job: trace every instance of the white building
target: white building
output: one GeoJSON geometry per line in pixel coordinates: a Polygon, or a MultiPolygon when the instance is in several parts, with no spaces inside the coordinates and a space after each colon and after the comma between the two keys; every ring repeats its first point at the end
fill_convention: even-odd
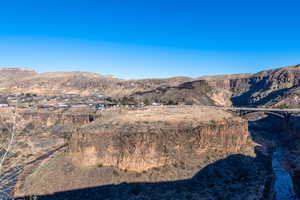
{"type": "Polygon", "coordinates": [[[0,104],[0,108],[6,108],[10,106],[7,104],[0,104]]]}

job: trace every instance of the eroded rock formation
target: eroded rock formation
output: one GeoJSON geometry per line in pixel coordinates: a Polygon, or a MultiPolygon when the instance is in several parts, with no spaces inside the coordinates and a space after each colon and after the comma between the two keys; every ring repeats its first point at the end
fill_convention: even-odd
{"type": "Polygon", "coordinates": [[[101,115],[93,113],[86,112],[84,113],[78,113],[74,112],[74,113],[70,112],[64,113],[65,112],[45,111],[23,111],[25,112],[20,112],[20,114],[24,120],[29,121],[35,122],[45,126],[61,125],[80,126],[90,123],[101,117],[101,115]]]}
{"type": "Polygon", "coordinates": [[[111,119],[104,120],[72,134],[69,143],[70,156],[73,163],[79,166],[93,166],[100,165],[117,167],[124,170],[128,170],[140,172],[153,168],[157,168],[169,165],[175,165],[184,162],[192,163],[203,156],[209,151],[222,151],[224,156],[240,152],[242,147],[247,144],[248,139],[247,122],[239,118],[234,117],[227,113],[220,111],[216,111],[210,114],[216,116],[216,119],[203,113],[197,108],[187,108],[183,109],[176,114],[176,108],[158,108],[153,110],[145,110],[133,111],[116,116],[111,119]],[[217,114],[225,117],[224,120],[217,114]],[[211,122],[206,120],[211,118],[211,122]]]}

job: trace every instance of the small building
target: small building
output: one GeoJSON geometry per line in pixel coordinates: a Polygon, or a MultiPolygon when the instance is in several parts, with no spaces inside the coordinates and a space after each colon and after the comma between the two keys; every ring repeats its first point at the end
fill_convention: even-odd
{"type": "Polygon", "coordinates": [[[0,104],[0,108],[6,108],[10,106],[7,104],[0,104]]]}
{"type": "Polygon", "coordinates": [[[71,105],[72,108],[84,108],[89,106],[85,104],[74,104],[76,105],[71,105]]]}
{"type": "Polygon", "coordinates": [[[155,106],[160,106],[162,104],[155,102],[154,102],[150,105],[155,106]]]}
{"type": "Polygon", "coordinates": [[[54,106],[57,108],[68,108],[70,106],[66,104],[59,104],[54,106]]]}
{"type": "Polygon", "coordinates": [[[106,105],[102,103],[97,103],[95,106],[96,109],[99,110],[104,110],[106,105]]]}
{"type": "Polygon", "coordinates": [[[53,106],[47,105],[38,105],[38,108],[44,109],[51,108],[53,106]]]}

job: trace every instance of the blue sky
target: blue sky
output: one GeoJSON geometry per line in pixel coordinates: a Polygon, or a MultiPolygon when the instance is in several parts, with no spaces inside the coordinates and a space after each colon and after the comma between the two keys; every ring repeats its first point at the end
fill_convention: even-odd
{"type": "Polygon", "coordinates": [[[204,75],[256,72],[261,70],[300,63],[300,1],[283,0],[279,1],[275,0],[208,0],[82,0],[2,0],[0,6],[0,67],[26,67],[35,68],[38,72],[53,71],[88,71],[103,74],[111,74],[124,79],[155,77],[188,76],[196,77],[204,75]]]}

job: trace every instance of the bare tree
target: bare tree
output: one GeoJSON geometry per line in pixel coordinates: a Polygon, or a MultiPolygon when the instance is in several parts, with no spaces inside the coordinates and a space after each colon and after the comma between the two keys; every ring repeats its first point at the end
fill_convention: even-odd
{"type": "Polygon", "coordinates": [[[18,125],[23,123],[17,124],[21,121],[17,111],[16,107],[12,108],[8,108],[2,111],[0,115],[0,198],[8,198],[15,184],[17,176],[19,175],[22,169],[21,161],[23,156],[22,152],[16,152],[14,148],[15,148],[16,144],[16,138],[19,134],[18,129],[18,125]]]}
{"type": "MultiPolygon", "coordinates": [[[[10,199],[10,195],[14,187],[17,180],[18,175],[22,172],[23,167],[23,161],[26,160],[25,152],[21,150],[16,148],[18,143],[16,139],[21,134],[24,124],[17,110],[18,104],[17,102],[17,106],[11,107],[1,110],[0,115],[0,200],[5,199],[10,199]]],[[[24,137],[26,142],[26,137],[22,136],[24,137]]],[[[24,139],[21,140],[24,141],[24,139]]]]}

